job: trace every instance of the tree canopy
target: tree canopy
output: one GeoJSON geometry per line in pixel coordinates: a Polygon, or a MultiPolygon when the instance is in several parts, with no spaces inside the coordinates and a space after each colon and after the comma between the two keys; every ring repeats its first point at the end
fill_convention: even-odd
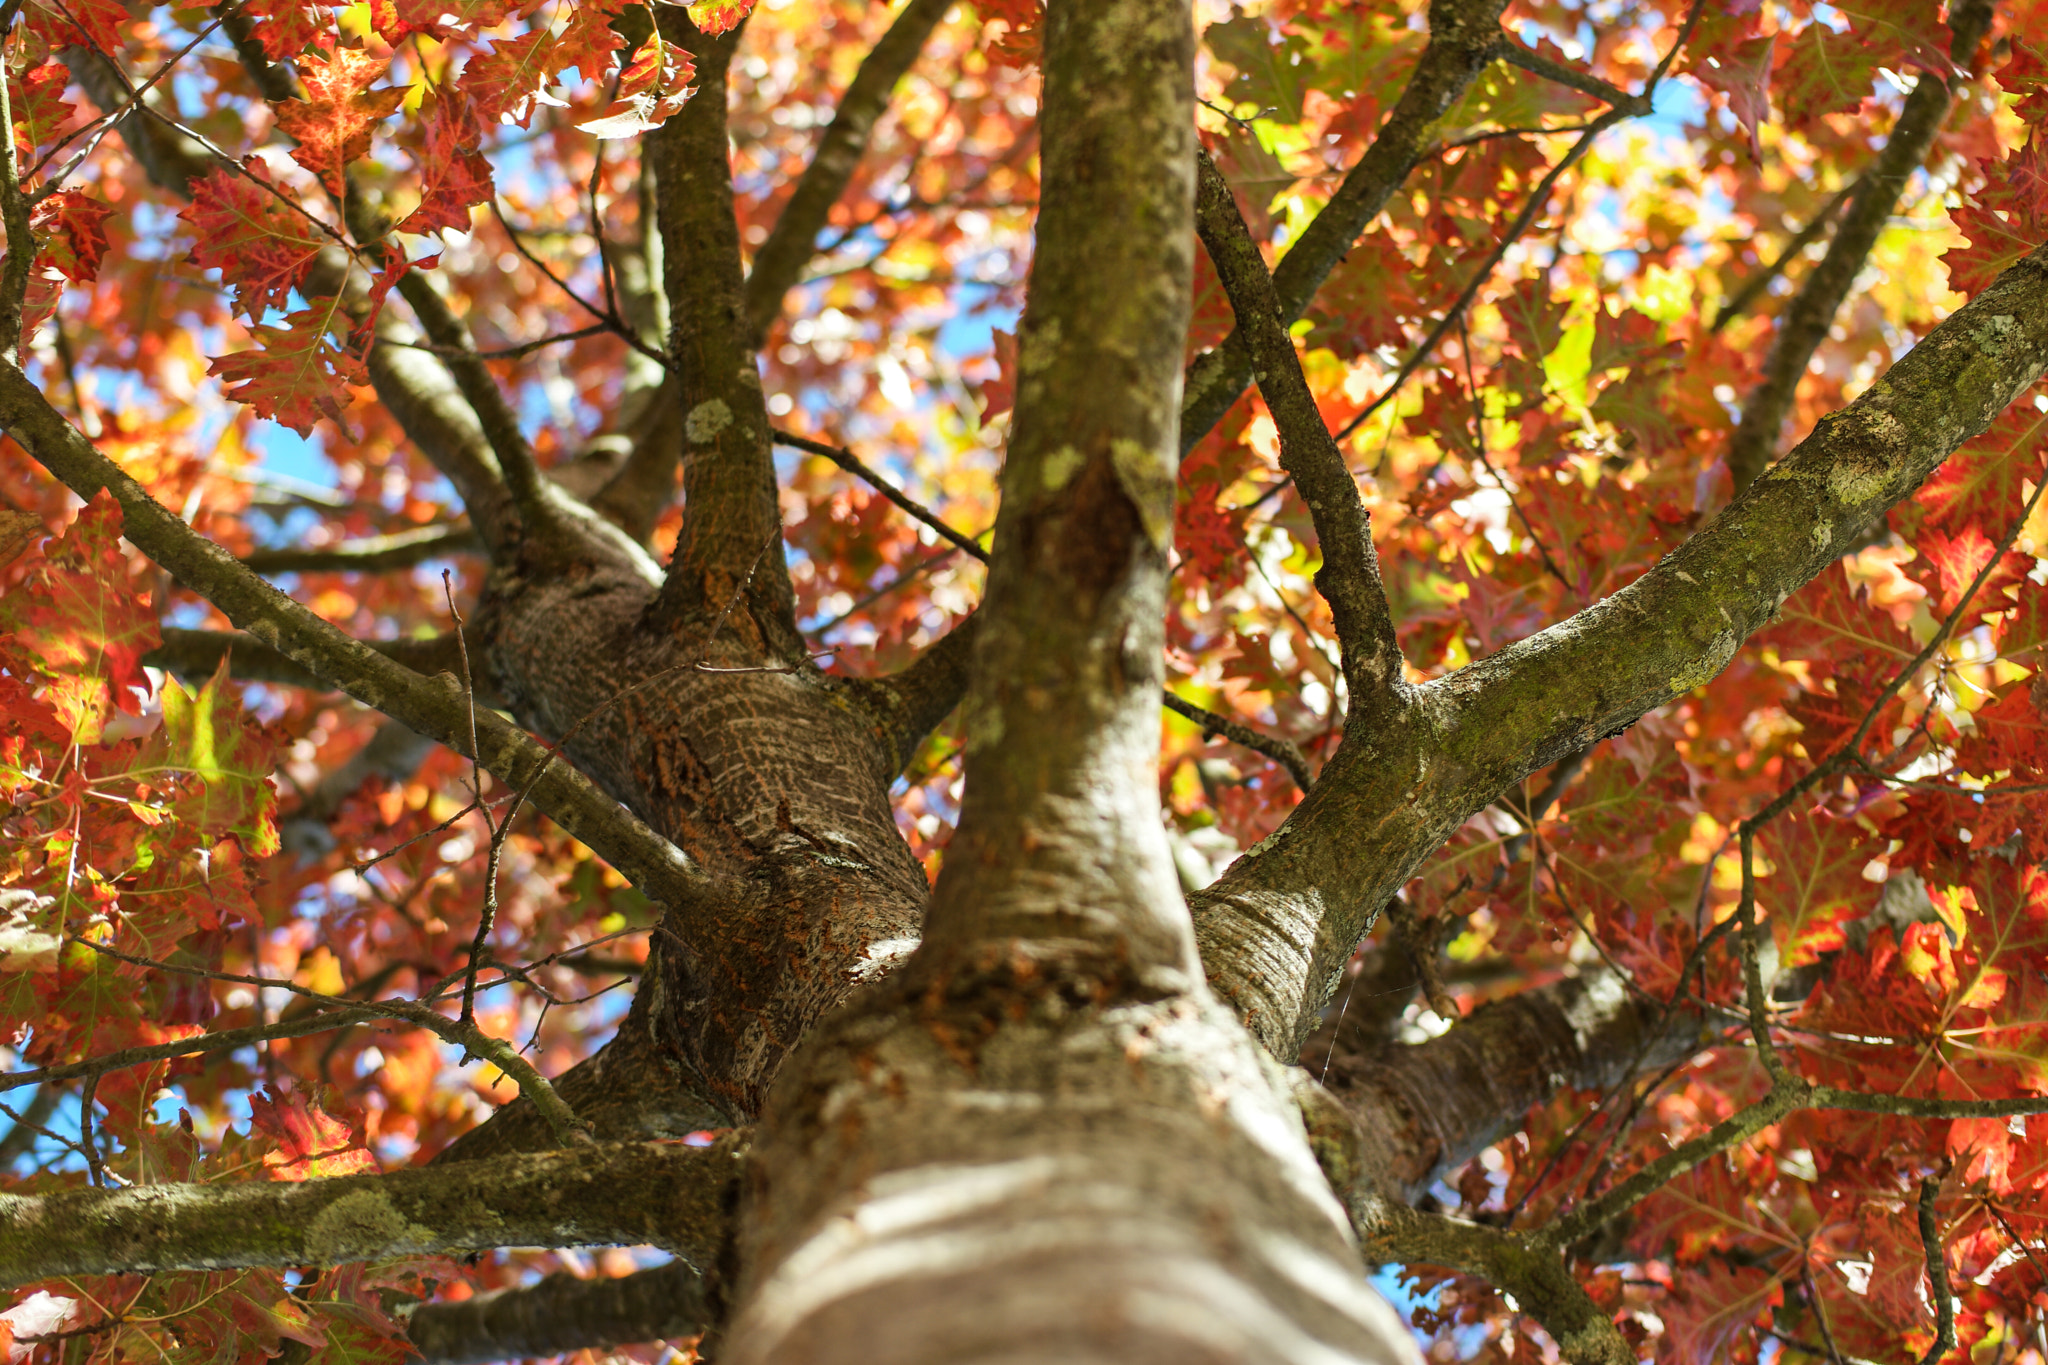
{"type": "Polygon", "coordinates": [[[1507,1360],[2048,1365],[2048,506],[2048,13],[2030,0],[898,0],[389,0],[156,7],[105,0],[5,0],[0,226],[0,1342],[10,1362],[465,1362],[551,1356],[765,1360],[1507,1360]]]}

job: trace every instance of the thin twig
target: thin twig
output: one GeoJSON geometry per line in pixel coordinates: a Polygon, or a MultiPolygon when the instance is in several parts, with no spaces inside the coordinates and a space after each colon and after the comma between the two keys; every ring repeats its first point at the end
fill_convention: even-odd
{"type": "Polygon", "coordinates": [[[1921,1359],[1920,1365],[1934,1365],[1957,1346],[1954,1317],[1954,1300],[1949,1278],[1945,1250],[1941,1241],[1936,1205],[1942,1181],[1938,1175],[1922,1179],[1918,1202],[1917,1219],[1937,1321],[1937,1337],[1921,1359]]]}
{"type": "Polygon", "coordinates": [[[892,482],[868,465],[849,449],[776,429],[770,434],[776,444],[822,456],[867,483],[889,501],[922,523],[963,552],[984,563],[988,563],[989,555],[975,540],[953,528],[924,506],[912,499],[892,482]]]}
{"type": "Polygon", "coordinates": [[[1682,33],[1654,70],[1641,96],[1628,106],[1613,106],[1585,126],[1584,130],[1561,160],[1547,172],[1513,222],[1500,235],[1498,241],[1453,304],[1401,366],[1392,382],[1366,407],[1334,434],[1342,442],[1400,391],[1415,371],[1420,367],[1479,292],[1510,247],[1519,240],[1543,208],[1559,179],[1581,158],[1601,132],[1632,115],[1638,105],[1647,106],[1653,101],[1655,90],[1690,37],[1703,9],[1704,0],[1694,0],[1682,33]]]}
{"type": "Polygon", "coordinates": [[[1477,393],[1473,370],[1469,332],[1462,312],[1457,319],[1468,399],[1472,409],[1475,450],[1479,462],[1500,488],[1531,541],[1537,549],[1546,571],[1570,592],[1574,586],[1560,568],[1506,481],[1490,461],[1486,444],[1484,408],[1477,393]]]}

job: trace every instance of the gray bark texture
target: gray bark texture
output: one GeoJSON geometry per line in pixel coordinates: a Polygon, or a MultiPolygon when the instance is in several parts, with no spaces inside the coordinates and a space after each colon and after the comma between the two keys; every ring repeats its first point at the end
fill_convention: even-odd
{"type": "MultiPolygon", "coordinates": [[[[1375,1257],[1459,1266],[1511,1290],[1574,1362],[1619,1365],[1629,1350],[1570,1274],[1555,1242],[1417,1213],[1422,1194],[1564,1086],[1597,1090],[1689,1055],[1712,1020],[1643,1000],[1612,972],[1588,971],[1487,1007],[1429,1043],[1388,1040],[1405,994],[1325,1024],[1334,987],[1377,916],[1448,834],[1523,781],[1713,677],[1780,605],[2048,369],[2048,253],[2018,263],[1638,581],[1554,627],[1427,685],[1406,684],[1362,500],[1305,382],[1286,327],[1435,141],[1444,116],[1502,51],[1501,0],[1435,0],[1420,66],[1329,206],[1270,271],[1195,137],[1189,0],[1049,0],[1043,33],[1042,198],[987,594],[977,614],[896,676],[855,682],[815,667],[798,628],[756,353],[897,82],[947,6],[909,0],[856,78],[749,278],[743,270],[726,129],[726,72],[746,30],[707,38],[677,5],[660,7],[663,36],[692,51],[700,93],[648,139],[640,330],[666,334],[668,364],[639,376],[610,481],[541,478],[505,398],[444,299],[420,282],[384,308],[380,344],[368,364],[380,400],[463,498],[468,519],[421,536],[245,562],[199,536],[77,431],[16,364],[0,359],[0,426],[81,497],[111,489],[133,545],[227,616],[236,632],[167,631],[155,664],[342,692],[389,718],[360,769],[411,762],[429,741],[467,753],[632,881],[662,912],[630,1012],[610,1042],[412,1171],[291,1184],[166,1185],[0,1198],[0,1278],[303,1264],[522,1245],[655,1244],[676,1263],[615,1282],[557,1278],[490,1298],[419,1306],[410,1321],[421,1358],[450,1365],[706,1333],[706,1352],[732,1365],[1415,1363],[1416,1347],[1364,1276],[1375,1257]],[[1352,702],[1338,747],[1286,821],[1206,890],[1183,896],[1158,806],[1162,656],[1178,459],[1255,382],[1276,418],[1285,464],[1312,510],[1352,702]],[[453,682],[457,641],[355,641],[260,576],[460,549],[489,560],[467,637],[482,710],[453,682]],[[962,817],[935,888],[896,828],[889,789],[928,732],[964,701],[967,782],[962,817]],[[1238,315],[1232,337],[1182,371],[1198,230],[1238,315]],[[673,560],[657,565],[642,543],[680,471],[685,517],[673,560]],[[669,1140],[706,1127],[731,1130],[706,1149],[669,1140]]],[[[178,194],[208,163],[139,114],[119,126],[158,185],[178,194]]],[[[371,1002],[330,1001],[302,1029],[394,1022],[371,1002]]],[[[5,1078],[44,1094],[97,1072],[70,1066],[5,1078]]],[[[202,1038],[138,1050],[154,1061],[227,1044],[202,1038]]],[[[78,53],[80,80],[114,101],[110,75],[78,53]]],[[[1760,1119],[1821,1101],[1809,1086],[1760,1119]]]]}

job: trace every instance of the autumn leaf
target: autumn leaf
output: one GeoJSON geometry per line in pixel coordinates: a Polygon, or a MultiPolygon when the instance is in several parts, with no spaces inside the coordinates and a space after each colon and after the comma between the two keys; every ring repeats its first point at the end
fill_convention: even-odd
{"type": "Polygon", "coordinates": [[[731,30],[745,19],[754,6],[755,0],[695,0],[687,6],[691,21],[705,34],[715,36],[731,30]]]}
{"type": "Polygon", "coordinates": [[[342,410],[350,400],[348,386],[368,383],[362,361],[330,340],[327,329],[335,318],[331,308],[306,308],[288,314],[282,327],[260,322],[251,327],[252,347],[212,361],[208,374],[222,378],[229,398],[250,405],[259,416],[270,418],[308,435],[322,416],[340,423],[342,410]]]}
{"type": "Polygon", "coordinates": [[[295,1181],[379,1172],[377,1160],[363,1145],[353,1126],[329,1114],[318,1102],[292,1089],[277,1091],[257,1090],[250,1098],[254,1129],[275,1145],[262,1159],[272,1180],[295,1181]]]}
{"type": "Polygon", "coordinates": [[[1873,89],[1880,57],[1862,35],[1838,31],[1818,20],[1808,23],[1792,40],[1777,73],[1774,92],[1788,120],[1802,124],[1824,115],[1858,107],[1873,89]]]}
{"type": "Polygon", "coordinates": [[[1674,1297],[1659,1308],[1667,1332],[1660,1345],[1659,1360],[1685,1365],[1720,1365],[1735,1358],[1738,1340],[1752,1324],[1765,1320],[1771,1307],[1783,1301],[1783,1290],[1769,1270],[1754,1266],[1732,1266],[1720,1261],[1708,1261],[1680,1272],[1674,1297]]]}
{"type": "Polygon", "coordinates": [[[424,152],[420,159],[423,185],[419,207],[396,226],[399,232],[422,234],[441,229],[469,231],[471,207],[489,202],[495,193],[490,164],[479,150],[485,132],[474,101],[459,89],[448,87],[437,94],[425,121],[424,152]]]}
{"type": "Polygon", "coordinates": [[[440,41],[446,41],[457,35],[483,32],[498,26],[516,9],[531,9],[531,0],[372,0],[372,19],[379,36],[394,45],[409,33],[421,33],[440,41]]]}
{"type": "Polygon", "coordinates": [[[65,189],[37,203],[30,220],[43,244],[43,257],[68,280],[87,284],[96,277],[109,245],[104,225],[113,208],[78,190],[65,189]]]}
{"type": "MultiPolygon", "coordinates": [[[[1998,547],[1982,530],[1972,524],[1953,536],[1930,531],[1922,540],[1922,547],[1937,574],[1940,587],[1937,609],[1944,617],[1961,602],[1979,573],[1990,566],[1998,547]]],[[[2028,556],[2009,552],[1987,578],[1971,604],[1979,612],[1997,610],[2004,604],[1997,590],[2006,583],[2017,580],[2033,567],[2028,556]]]]}
{"type": "Polygon", "coordinates": [[[0,598],[0,631],[13,634],[28,650],[36,668],[49,678],[83,677],[105,685],[105,702],[132,715],[151,689],[139,661],[158,641],[155,611],[132,587],[127,556],[119,544],[124,517],[111,492],[102,491],[79,514],[67,530],[44,546],[44,565],[26,585],[0,598]]]}
{"type": "Polygon", "coordinates": [[[297,64],[306,97],[276,105],[279,125],[299,142],[291,157],[314,174],[329,191],[338,196],[344,192],[344,169],[367,153],[374,126],[395,111],[406,95],[402,88],[369,89],[388,69],[389,61],[358,49],[339,47],[308,53],[297,64]]]}
{"type": "Polygon", "coordinates": [[[243,175],[219,168],[194,183],[191,203],[181,214],[192,226],[195,240],[190,260],[201,269],[218,269],[234,293],[239,310],[253,321],[286,304],[321,250],[332,242],[304,217],[289,210],[268,185],[267,176],[254,165],[243,175]]]}
{"type": "Polygon", "coordinates": [[[639,135],[661,124],[681,107],[691,92],[689,82],[696,76],[693,61],[686,51],[665,43],[657,33],[652,33],[619,75],[617,97],[606,115],[577,125],[581,130],[605,140],[639,135]]]}
{"type": "Polygon", "coordinates": [[[144,761],[188,773],[193,780],[187,793],[178,796],[171,815],[207,843],[229,834],[238,838],[251,856],[263,857],[279,848],[275,794],[269,780],[275,766],[274,751],[259,727],[245,721],[229,673],[230,660],[224,657],[218,670],[194,693],[190,693],[174,678],[166,678],[161,692],[162,726],[144,761]]]}
{"type": "Polygon", "coordinates": [[[119,0],[30,0],[23,11],[27,28],[55,48],[77,45],[93,47],[105,53],[118,53],[123,46],[120,30],[130,17],[126,6],[119,0]]]}
{"type": "Polygon", "coordinates": [[[591,78],[603,75],[616,64],[616,53],[622,41],[609,24],[612,11],[597,3],[573,9],[560,31],[540,26],[514,38],[494,40],[491,50],[469,60],[462,73],[460,88],[474,100],[478,117],[487,123],[508,119],[525,128],[538,104],[561,102],[545,90],[563,70],[574,67],[591,78]]]}
{"type": "Polygon", "coordinates": [[[1729,111],[1748,135],[1752,159],[1761,159],[1762,152],[1757,129],[1770,116],[1770,88],[1778,34],[1746,35],[1746,25],[1731,14],[1718,24],[1716,15],[1700,25],[1700,36],[1688,47],[1684,71],[1703,85],[1725,96],[1729,111]]]}
{"type": "Polygon", "coordinates": [[[77,108],[61,97],[71,80],[68,70],[60,63],[53,60],[43,62],[18,74],[9,67],[7,74],[10,113],[13,119],[17,150],[24,165],[32,165],[38,148],[52,142],[76,118],[77,108]]]}
{"type": "Polygon", "coordinates": [[[240,12],[255,23],[252,36],[261,45],[265,56],[274,62],[294,59],[318,41],[332,41],[331,7],[305,0],[246,0],[240,12]]]}

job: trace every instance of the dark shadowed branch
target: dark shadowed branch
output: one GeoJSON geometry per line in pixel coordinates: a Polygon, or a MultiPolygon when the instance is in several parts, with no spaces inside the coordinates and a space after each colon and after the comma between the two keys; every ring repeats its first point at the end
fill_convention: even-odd
{"type": "MultiPolygon", "coordinates": [[[[242,632],[164,628],[161,645],[144,656],[143,662],[191,681],[205,681],[226,659],[237,679],[328,690],[333,685],[269,644],[242,632]]],[[[459,671],[459,652],[452,634],[421,639],[364,641],[365,646],[414,672],[429,675],[459,671]]]]}
{"type": "Polygon", "coordinates": [[[406,1332],[424,1365],[485,1365],[489,1362],[547,1357],[584,1349],[599,1349],[699,1335],[716,1317],[700,1273],[680,1258],[665,1265],[616,1278],[583,1279],[559,1271],[534,1284],[456,1301],[422,1304],[409,1317],[406,1332]]]}
{"type": "Polygon", "coordinates": [[[1720,304],[1708,330],[1718,332],[1748,308],[1784,273],[1795,259],[1822,235],[1837,212],[1856,189],[1854,182],[1839,191],[1800,229],[1774,258],[1745,280],[1737,290],[1720,304]]]}
{"type": "Polygon", "coordinates": [[[1921,1181],[1917,1203],[1917,1221],[1930,1288],[1930,1295],[1937,1319],[1936,1337],[1920,1360],[1922,1365],[1934,1365],[1957,1346],[1953,1297],[1945,1250],[1941,1239],[1937,1203],[1942,1181],[1939,1176],[1928,1176],[1921,1181]]]}
{"type": "MultiPolygon", "coordinates": [[[[1281,258],[1272,275],[1282,325],[1291,325],[1306,309],[1317,290],[1417,164],[1436,147],[1444,116],[1462,99],[1476,76],[1495,60],[1504,37],[1498,23],[1505,0],[1432,0],[1429,11],[1430,41],[1400,97],[1373,140],[1328,203],[1281,258]]],[[[1235,333],[1187,367],[1179,438],[1183,453],[1193,448],[1226,414],[1251,381],[1252,359],[1244,340],[1235,333]]]]}
{"type": "Polygon", "coordinates": [[[480,547],[477,535],[468,525],[433,526],[306,549],[274,549],[254,551],[242,561],[257,573],[375,573],[413,567],[433,559],[476,552],[480,547]]]}
{"type": "MultiPolygon", "coordinates": [[[[1921,164],[1947,116],[1954,88],[1966,78],[1959,73],[1954,80],[1923,70],[1876,162],[1858,179],[1824,258],[1809,274],[1780,317],[1760,383],[1750,393],[1725,457],[1737,491],[1753,482],[1775,454],[1780,429],[1790,413],[1799,381],[1889,218],[1912,171],[1921,164]]],[[[1968,67],[1992,17],[1991,0],[1958,0],[1949,17],[1952,56],[1959,67],[1968,67]]]]}
{"type": "Polygon", "coordinates": [[[842,97],[810,161],[767,237],[756,253],[745,286],[745,310],[751,344],[758,349],[779,312],[786,292],[796,284],[816,249],[816,239],[852,177],[878,118],[887,107],[892,91],[914,63],[931,33],[951,6],[952,0],[910,0],[862,63],[842,97]]]}
{"type": "Polygon", "coordinates": [[[1323,563],[1313,580],[1330,608],[1340,645],[1348,695],[1347,713],[1368,721],[1383,719],[1399,706],[1405,687],[1402,660],[1371,535],[1371,521],[1353,477],[1323,419],[1302,370],[1292,339],[1281,321],[1271,279],[1226,181],[1205,152],[1197,152],[1197,228],[1238,319],[1236,333],[1247,348],[1260,389],[1279,431],[1282,467],[1295,483],[1312,515],[1323,563]]]}

